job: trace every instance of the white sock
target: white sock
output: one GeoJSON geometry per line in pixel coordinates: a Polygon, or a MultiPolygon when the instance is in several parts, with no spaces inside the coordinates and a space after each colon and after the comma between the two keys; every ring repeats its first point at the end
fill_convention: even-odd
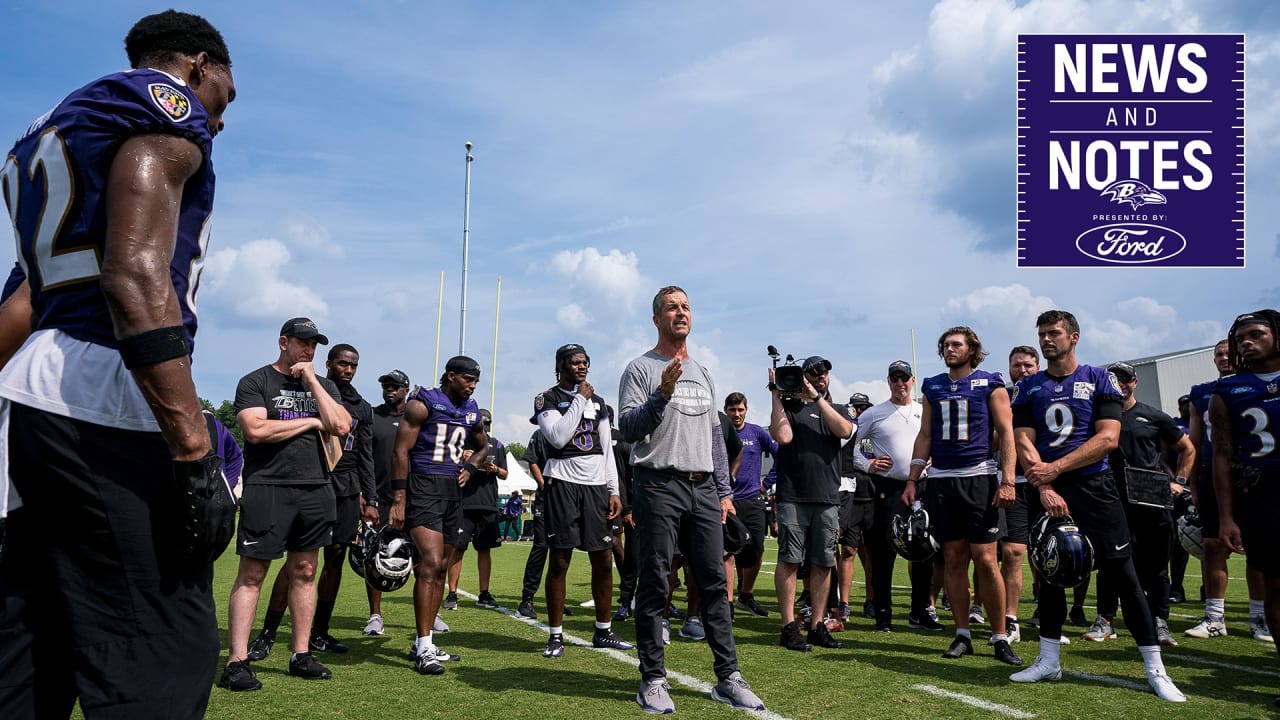
{"type": "Polygon", "coordinates": [[[971,633],[970,629],[964,628],[957,628],[955,632],[956,637],[963,637],[971,640],[971,633]]]}
{"type": "Polygon", "coordinates": [[[563,626],[555,626],[549,628],[549,633],[552,635],[563,635],[563,626]]]}
{"type": "Polygon", "coordinates": [[[605,621],[603,622],[599,621],[595,621],[594,625],[596,630],[602,630],[607,631],[611,629],[611,621],[605,621]]]}
{"type": "Polygon", "coordinates": [[[1259,600],[1249,599],[1249,612],[1251,619],[1255,617],[1264,616],[1265,614],[1265,600],[1259,600]]]}
{"type": "Polygon", "coordinates": [[[1220,618],[1225,616],[1225,598],[1218,598],[1216,599],[1206,599],[1205,604],[1205,615],[1220,618]]]}
{"type": "Polygon", "coordinates": [[[428,649],[433,647],[432,637],[432,633],[428,631],[427,635],[418,637],[415,644],[415,648],[416,652],[420,653],[428,649]]]}
{"type": "Polygon", "coordinates": [[[1142,656],[1145,669],[1149,673],[1165,674],[1165,667],[1162,660],[1160,645],[1154,646],[1139,646],[1139,650],[1142,656]]]}
{"type": "Polygon", "coordinates": [[[1056,639],[1040,637],[1040,655],[1045,664],[1051,667],[1060,667],[1060,641],[1056,639]]]}

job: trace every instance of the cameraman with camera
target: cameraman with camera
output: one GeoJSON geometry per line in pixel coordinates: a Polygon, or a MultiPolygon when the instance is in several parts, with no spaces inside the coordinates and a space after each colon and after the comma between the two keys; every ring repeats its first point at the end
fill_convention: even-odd
{"type": "Polygon", "coordinates": [[[808,557],[810,594],[820,608],[829,594],[839,524],[838,499],[840,480],[838,465],[840,448],[853,437],[854,426],[846,406],[831,404],[828,393],[830,362],[819,356],[811,356],[799,368],[792,363],[769,370],[772,401],[770,433],[780,448],[776,456],[779,551],[775,585],[783,623],[780,644],[787,649],[808,652],[813,644],[828,648],[843,647],[827,631],[824,612],[813,612],[806,642],[795,622],[794,602],[799,565],[808,557]]]}

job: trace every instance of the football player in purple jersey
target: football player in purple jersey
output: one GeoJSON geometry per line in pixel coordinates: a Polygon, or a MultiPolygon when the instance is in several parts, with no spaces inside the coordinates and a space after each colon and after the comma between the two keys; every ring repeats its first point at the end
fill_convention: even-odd
{"type": "MultiPolygon", "coordinates": [[[[1280,545],[1280,456],[1274,434],[1280,425],[1280,313],[1270,308],[1237,316],[1228,335],[1231,364],[1236,373],[1217,382],[1208,408],[1213,446],[1213,474],[1220,510],[1220,538],[1232,552],[1246,553],[1249,568],[1261,571],[1265,584],[1264,612],[1271,628],[1280,627],[1280,554],[1275,551],[1280,545]]],[[[1272,703],[1280,709],[1280,697],[1272,703]]]]}
{"type": "Polygon", "coordinates": [[[1004,609],[1004,584],[996,563],[996,542],[999,536],[999,510],[1014,502],[1014,442],[1009,398],[1002,375],[977,369],[987,354],[973,329],[959,325],[943,332],[936,345],[949,372],[925,379],[922,388],[924,400],[921,426],[915,441],[909,476],[903,492],[903,505],[911,506],[916,500],[916,484],[927,465],[932,461],[924,499],[934,526],[932,531],[943,546],[946,584],[956,622],[956,638],[942,657],[953,660],[972,653],[967,572],[970,559],[974,562],[982,601],[991,616],[991,641],[996,659],[1015,666],[1024,662],[1009,646],[1004,609]],[[991,443],[997,439],[1000,452],[998,462],[991,443]],[[997,479],[997,464],[1003,479],[997,479]]]}
{"type": "Polygon", "coordinates": [[[213,199],[212,139],[223,127],[222,114],[235,96],[229,53],[220,33],[201,17],[169,11],[141,18],[124,39],[131,70],[106,75],[71,93],[33,123],[5,156],[0,181],[18,247],[18,263],[5,286],[6,309],[29,303],[30,336],[5,365],[0,391],[10,433],[9,471],[26,508],[9,519],[5,565],[0,568],[0,605],[16,615],[0,652],[0,705],[6,718],[68,717],[77,701],[86,716],[203,717],[219,649],[211,586],[211,564],[227,537],[207,529],[212,519],[231,521],[234,510],[191,377],[195,290],[213,199]],[[219,507],[187,500],[218,495],[219,507]],[[57,534],[44,527],[49,517],[58,517],[57,534]]]}
{"type": "MultiPolygon", "coordinates": [[[[1117,448],[1123,395],[1114,376],[1103,368],[1080,364],[1075,357],[1081,327],[1072,313],[1052,309],[1040,314],[1035,325],[1047,368],[1019,381],[1011,398],[1018,456],[1030,484],[1039,491],[1039,502],[1052,519],[1070,515],[1093,546],[1094,561],[1099,573],[1110,573],[1128,626],[1139,648],[1150,686],[1163,701],[1185,702],[1186,698],[1165,672],[1153,618],[1135,571],[1127,522],[1106,456],[1117,448]]],[[[1061,679],[1060,638],[1067,611],[1064,588],[1043,581],[1040,592],[1040,654],[1030,667],[1010,676],[1012,681],[1029,683],[1061,679]]]]}
{"type": "Polygon", "coordinates": [[[443,662],[458,659],[433,644],[432,633],[442,600],[448,566],[453,551],[446,541],[462,530],[461,489],[487,459],[488,441],[478,405],[471,398],[480,377],[480,365],[468,356],[455,356],[448,361],[438,388],[417,388],[407,402],[404,416],[397,433],[392,473],[393,500],[388,523],[393,529],[407,528],[418,552],[415,573],[414,604],[417,638],[414,645],[415,667],[420,674],[443,674],[443,662]]]}

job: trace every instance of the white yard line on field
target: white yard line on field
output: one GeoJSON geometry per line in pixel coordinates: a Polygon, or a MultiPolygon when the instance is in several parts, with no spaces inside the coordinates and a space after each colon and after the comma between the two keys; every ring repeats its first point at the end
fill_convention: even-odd
{"type": "Polygon", "coordinates": [[[1242,665],[1207,659],[1196,656],[1187,655],[1165,651],[1162,654],[1165,659],[1204,665],[1271,677],[1280,677],[1280,672],[1268,670],[1242,665]]]}
{"type": "MultiPolygon", "coordinates": [[[[640,661],[633,655],[609,648],[594,648],[591,642],[567,633],[563,633],[564,642],[589,649],[638,668],[640,661]]],[[[668,680],[704,694],[711,693],[713,685],[692,676],[669,669],[666,670],[668,680]]],[[[542,622],[526,618],[503,606],[498,606],[497,611],[515,620],[544,631],[549,631],[549,626],[542,622]]],[[[788,718],[768,710],[743,710],[748,714],[761,720],[789,720],[788,718]]],[[[459,589],[458,595],[474,601],[478,596],[459,589]]]]}
{"type": "Polygon", "coordinates": [[[955,700],[968,705],[1009,717],[1023,719],[1037,718],[1036,714],[1000,704],[926,684],[914,684],[911,688],[937,696],[955,700]]]}

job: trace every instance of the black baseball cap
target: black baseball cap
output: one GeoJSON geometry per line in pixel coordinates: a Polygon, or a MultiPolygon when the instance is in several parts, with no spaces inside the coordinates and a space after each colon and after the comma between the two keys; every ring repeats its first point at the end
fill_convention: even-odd
{"type": "Polygon", "coordinates": [[[579,353],[583,354],[590,362],[590,356],[582,345],[574,343],[570,343],[561,346],[556,350],[555,361],[557,365],[565,359],[579,353]]]}
{"type": "Polygon", "coordinates": [[[467,356],[459,356],[451,357],[447,362],[445,370],[446,373],[452,372],[461,374],[472,375],[478,378],[481,373],[480,365],[473,359],[467,356]]]}
{"type": "Polygon", "coordinates": [[[382,385],[392,385],[400,387],[410,387],[410,379],[405,373],[397,369],[383,375],[378,378],[378,382],[382,385]]]}
{"type": "Polygon", "coordinates": [[[807,358],[803,363],[802,368],[804,372],[809,373],[817,372],[820,374],[824,374],[832,369],[832,363],[821,356],[815,355],[807,358]]]}
{"type": "Polygon", "coordinates": [[[914,377],[914,373],[911,365],[907,362],[902,360],[898,360],[891,363],[888,368],[888,375],[891,376],[895,374],[904,374],[909,377],[914,377]]]}
{"type": "Polygon", "coordinates": [[[304,317],[296,317],[285,322],[280,331],[280,337],[292,337],[303,340],[316,338],[319,344],[328,345],[329,341],[328,337],[320,332],[315,324],[311,319],[304,317]]]}
{"type": "Polygon", "coordinates": [[[1106,368],[1118,377],[1125,379],[1133,379],[1137,377],[1136,371],[1132,365],[1126,362],[1116,362],[1110,365],[1106,368]]]}
{"type": "Polygon", "coordinates": [[[1178,398],[1177,403],[1179,406],[1190,403],[1191,398],[1190,395],[1183,395],[1178,398]]]}
{"type": "Polygon", "coordinates": [[[856,408],[867,407],[871,407],[873,404],[867,395],[862,393],[853,393],[849,399],[849,405],[856,408]]]}

